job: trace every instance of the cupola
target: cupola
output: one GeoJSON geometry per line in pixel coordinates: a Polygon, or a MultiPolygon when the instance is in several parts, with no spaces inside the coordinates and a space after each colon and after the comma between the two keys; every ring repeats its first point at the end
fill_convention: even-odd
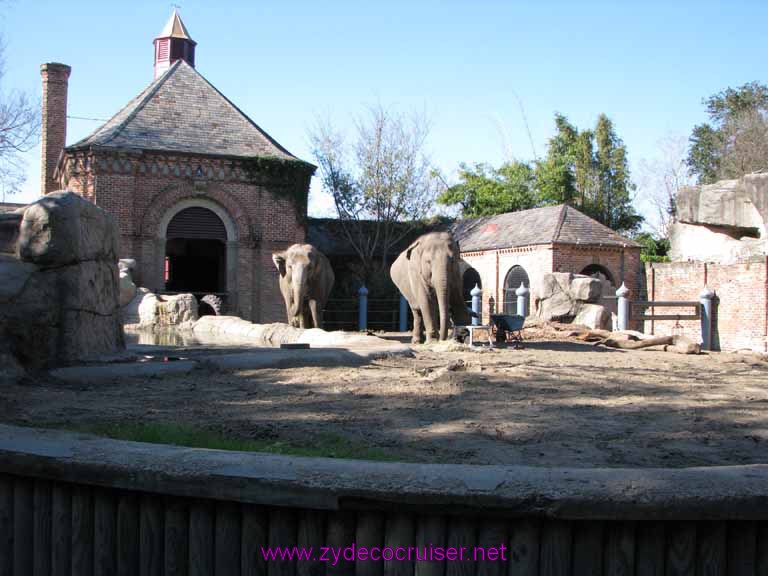
{"type": "Polygon", "coordinates": [[[191,38],[177,11],[175,10],[161,32],[154,40],[154,77],[157,78],[177,60],[185,60],[190,66],[194,67],[195,48],[196,44],[191,38]]]}

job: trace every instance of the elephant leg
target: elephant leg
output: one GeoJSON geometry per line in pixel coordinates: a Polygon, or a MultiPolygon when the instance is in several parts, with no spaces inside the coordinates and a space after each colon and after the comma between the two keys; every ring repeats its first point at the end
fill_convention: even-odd
{"type": "Polygon", "coordinates": [[[420,310],[412,308],[413,320],[412,343],[417,344],[421,343],[422,331],[423,328],[422,323],[422,316],[420,310]]]}
{"type": "Polygon", "coordinates": [[[313,327],[318,328],[322,328],[322,307],[319,307],[316,299],[310,299],[308,304],[311,315],[313,327]]]}
{"type": "Polygon", "coordinates": [[[435,320],[432,303],[426,290],[422,290],[416,295],[418,302],[420,312],[421,311],[425,332],[425,343],[428,344],[433,340],[435,331],[435,320]]]}

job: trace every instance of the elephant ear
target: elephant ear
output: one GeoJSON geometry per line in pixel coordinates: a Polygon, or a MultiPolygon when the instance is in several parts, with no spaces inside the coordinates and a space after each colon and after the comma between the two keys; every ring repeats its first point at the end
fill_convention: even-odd
{"type": "Polygon", "coordinates": [[[409,261],[411,258],[411,252],[418,246],[420,242],[416,241],[407,248],[406,253],[406,257],[409,261]]]}
{"type": "Polygon", "coordinates": [[[272,258],[275,265],[278,270],[281,277],[284,277],[286,274],[286,268],[285,263],[286,261],[285,252],[281,252],[277,253],[273,253],[272,258]]]}

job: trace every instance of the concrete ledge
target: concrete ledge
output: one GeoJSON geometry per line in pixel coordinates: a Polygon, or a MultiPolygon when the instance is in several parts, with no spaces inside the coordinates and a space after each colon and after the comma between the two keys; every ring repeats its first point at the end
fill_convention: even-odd
{"type": "Polygon", "coordinates": [[[581,519],[641,520],[768,519],[768,465],[677,469],[579,469],[387,463],[296,457],[197,449],[111,440],[83,434],[0,425],[0,470],[7,474],[174,495],[227,500],[259,504],[331,510],[346,509],[389,509],[445,513],[447,507],[453,513],[581,519]]]}

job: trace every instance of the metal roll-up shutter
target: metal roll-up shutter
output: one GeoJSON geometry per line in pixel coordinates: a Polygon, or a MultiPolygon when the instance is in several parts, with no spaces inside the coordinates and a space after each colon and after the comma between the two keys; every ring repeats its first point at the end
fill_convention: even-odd
{"type": "Polygon", "coordinates": [[[173,217],[168,226],[166,237],[169,239],[175,238],[196,239],[209,239],[227,241],[227,235],[225,226],[221,219],[212,211],[206,208],[200,207],[191,207],[182,210],[173,217]]]}

